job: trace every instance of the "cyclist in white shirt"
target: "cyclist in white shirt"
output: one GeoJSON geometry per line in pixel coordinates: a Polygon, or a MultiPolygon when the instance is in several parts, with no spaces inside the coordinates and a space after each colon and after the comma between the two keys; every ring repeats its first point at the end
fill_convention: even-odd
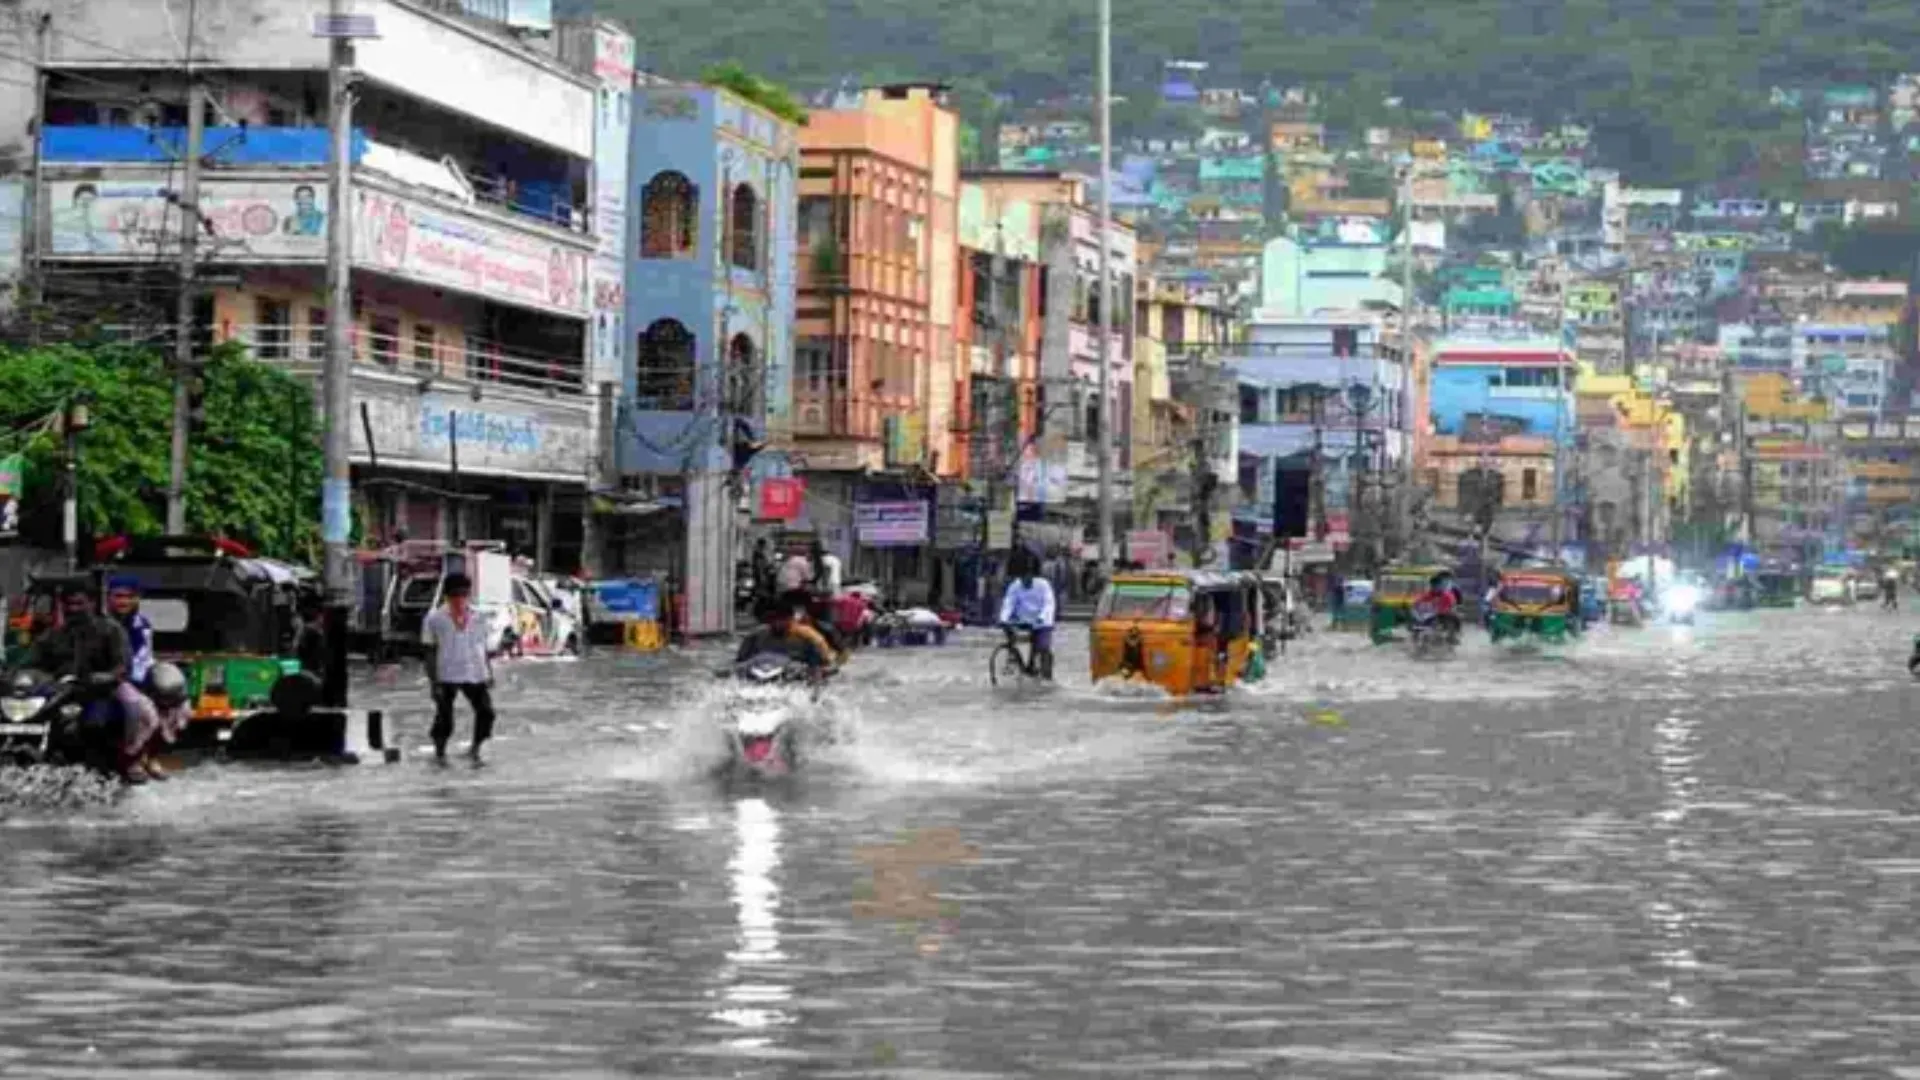
{"type": "Polygon", "coordinates": [[[1043,577],[1037,576],[1037,560],[1030,552],[1020,551],[1014,555],[1012,571],[1016,579],[1009,583],[1004,594],[998,621],[1005,630],[1011,644],[1016,627],[1024,626],[1030,630],[1032,643],[1031,669],[1043,678],[1052,679],[1052,635],[1056,613],[1055,597],[1051,584],[1043,577]]]}

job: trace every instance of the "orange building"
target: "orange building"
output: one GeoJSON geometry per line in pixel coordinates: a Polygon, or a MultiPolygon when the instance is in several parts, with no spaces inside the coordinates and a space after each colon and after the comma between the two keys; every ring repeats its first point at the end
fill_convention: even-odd
{"type": "Polygon", "coordinates": [[[926,468],[949,473],[956,466],[950,443],[957,271],[958,122],[945,106],[939,86],[899,85],[868,89],[854,108],[816,111],[802,130],[793,435],[808,473],[926,468]]]}

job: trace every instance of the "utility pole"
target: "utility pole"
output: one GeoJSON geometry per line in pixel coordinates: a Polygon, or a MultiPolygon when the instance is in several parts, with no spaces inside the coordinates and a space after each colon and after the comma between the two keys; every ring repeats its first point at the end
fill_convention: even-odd
{"type": "Polygon", "coordinates": [[[1111,0],[1098,0],[1098,39],[1099,197],[1097,239],[1099,246],[1098,268],[1101,298],[1098,322],[1098,436],[1097,457],[1098,477],[1097,500],[1100,572],[1104,576],[1112,572],[1114,549],[1114,530],[1112,496],[1112,419],[1110,356],[1114,308],[1116,303],[1111,276],[1111,66],[1111,0]]]}
{"type": "Polygon", "coordinates": [[[326,352],[323,375],[325,477],[323,491],[324,582],[331,616],[328,638],[339,642],[352,600],[350,535],[351,527],[350,442],[353,418],[350,391],[353,316],[349,257],[351,197],[350,184],[353,92],[350,73],[351,47],[347,0],[331,0],[331,29],[329,67],[329,209],[327,225],[327,305],[326,352]]]}
{"type": "Polygon", "coordinates": [[[45,201],[43,179],[44,175],[43,144],[48,83],[47,64],[50,58],[51,26],[52,14],[42,13],[36,23],[36,60],[33,89],[32,124],[30,131],[31,157],[29,184],[25,209],[26,242],[29,259],[30,342],[36,345],[40,343],[41,310],[44,304],[44,276],[42,272],[42,249],[38,224],[45,201]]]}
{"type": "MultiPolygon", "coordinates": [[[[181,246],[175,335],[174,388],[166,527],[169,535],[182,535],[186,532],[185,493],[190,431],[190,385],[198,376],[198,359],[194,356],[197,255],[197,239],[202,224],[198,207],[204,136],[204,93],[199,75],[192,71],[189,58],[187,100],[187,144],[185,154],[183,188],[177,199],[181,222],[181,246]]],[[[188,40],[189,57],[193,42],[188,40]]]]}
{"type": "MultiPolygon", "coordinates": [[[[1564,437],[1563,416],[1566,406],[1566,364],[1558,363],[1556,367],[1555,431],[1553,469],[1553,512],[1551,522],[1552,559],[1557,562],[1562,558],[1566,508],[1563,504],[1564,437]]],[[[1555,326],[1555,348],[1557,358],[1566,342],[1568,273],[1565,259],[1556,253],[1557,301],[1558,313],[1555,326]]]]}
{"type": "MultiPolygon", "coordinates": [[[[1402,444],[1398,481],[1392,501],[1393,529],[1397,547],[1403,550],[1411,542],[1410,501],[1413,497],[1414,469],[1413,441],[1420,422],[1413,415],[1416,353],[1413,342],[1412,313],[1417,301],[1414,290],[1412,226],[1412,197],[1415,166],[1410,160],[1405,173],[1401,192],[1403,212],[1402,243],[1402,299],[1399,316],[1400,332],[1400,361],[1402,384],[1399,390],[1402,444]],[[1406,541],[1399,541],[1404,532],[1406,541]]],[[[1382,423],[1381,450],[1383,457],[1388,452],[1391,423],[1382,423]]],[[[1386,475],[1386,463],[1383,459],[1381,474],[1386,475]]]]}

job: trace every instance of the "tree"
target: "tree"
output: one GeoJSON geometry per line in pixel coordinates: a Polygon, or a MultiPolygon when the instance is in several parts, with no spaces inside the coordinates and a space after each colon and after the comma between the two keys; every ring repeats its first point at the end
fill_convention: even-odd
{"type": "MultiPolygon", "coordinates": [[[[156,535],[164,530],[173,395],[169,369],[157,352],[107,344],[92,348],[65,346],[0,351],[0,425],[23,436],[26,465],[22,526],[31,540],[57,544],[60,527],[62,438],[44,421],[58,415],[77,394],[90,396],[91,425],[79,436],[79,514],[82,533],[156,535]]],[[[191,445],[185,506],[190,532],[229,536],[267,554],[306,557],[316,543],[322,459],[312,389],[280,370],[248,359],[237,345],[215,347],[204,368],[206,423],[191,445]]]]}

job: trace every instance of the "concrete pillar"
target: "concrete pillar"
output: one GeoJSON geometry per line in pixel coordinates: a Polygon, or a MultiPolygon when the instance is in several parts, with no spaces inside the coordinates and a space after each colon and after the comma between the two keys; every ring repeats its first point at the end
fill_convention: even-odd
{"type": "Polygon", "coordinates": [[[555,484],[545,483],[541,487],[536,509],[535,532],[535,564],[543,574],[552,572],[553,526],[553,514],[555,498],[555,484]]]}

